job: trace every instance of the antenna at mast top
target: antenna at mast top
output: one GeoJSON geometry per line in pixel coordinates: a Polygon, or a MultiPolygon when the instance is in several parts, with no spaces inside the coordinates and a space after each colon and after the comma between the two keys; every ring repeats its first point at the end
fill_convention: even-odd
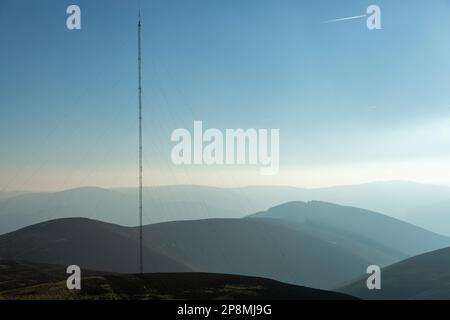
{"type": "Polygon", "coordinates": [[[141,23],[141,2],[142,1],[138,0],[138,20],[140,26],[141,23]]]}

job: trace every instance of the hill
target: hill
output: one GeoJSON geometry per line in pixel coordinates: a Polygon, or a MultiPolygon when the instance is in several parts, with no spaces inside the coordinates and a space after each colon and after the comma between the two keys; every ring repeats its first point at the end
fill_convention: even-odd
{"type": "MultiPolygon", "coordinates": [[[[358,208],[316,201],[309,202],[291,202],[274,207],[266,211],[249,216],[249,218],[271,218],[286,222],[292,226],[309,227],[321,232],[328,231],[328,235],[343,236],[365,246],[364,250],[371,248],[378,248],[383,254],[388,254],[394,259],[401,259],[445,247],[450,245],[450,238],[441,236],[421,228],[376,212],[358,208]]],[[[393,260],[385,262],[372,260],[377,265],[391,264],[393,260]]]]}
{"type": "MultiPolygon", "coordinates": [[[[18,231],[0,236],[0,259],[13,260],[25,260],[33,262],[66,265],[77,264],[84,268],[96,270],[133,273],[138,271],[138,242],[129,235],[133,232],[133,228],[128,228],[89,219],[74,218],[49,221],[24,228],[18,231]]],[[[164,255],[154,251],[150,248],[146,247],[143,252],[144,259],[152,262],[147,272],[193,271],[190,268],[164,255]]]]}
{"type": "MultiPolygon", "coordinates": [[[[269,278],[285,282],[317,288],[329,288],[335,286],[360,274],[366,267],[368,262],[345,248],[309,234],[288,228],[270,220],[260,219],[213,219],[209,220],[170,222],[144,226],[144,252],[145,272],[182,272],[189,271],[236,274],[269,278]]],[[[33,262],[64,265],[77,264],[83,268],[103,271],[132,273],[137,271],[138,228],[123,227],[92,220],[78,218],[56,220],[31,226],[5,235],[0,236],[0,260],[24,260],[33,262]]]]}
{"type": "MultiPolygon", "coordinates": [[[[233,274],[262,277],[299,285],[323,289],[333,288],[364,273],[368,265],[374,264],[386,266],[417,254],[441,248],[450,245],[449,239],[381,214],[361,209],[319,202],[294,202],[278,206],[243,219],[213,219],[167,222],[144,226],[144,259],[146,272],[184,272],[188,271],[233,274]]],[[[78,264],[83,268],[110,272],[137,273],[139,229],[135,227],[126,227],[83,218],[55,219],[0,236],[0,259],[23,260],[34,262],[65,265],[78,264]]]]}
{"type": "Polygon", "coordinates": [[[422,300],[427,299],[443,299],[447,300],[450,299],[450,248],[442,249],[416,256],[387,267],[382,269],[381,274],[381,290],[367,290],[365,276],[337,289],[338,291],[353,295],[365,299],[393,299],[397,300],[416,299],[422,300]]]}

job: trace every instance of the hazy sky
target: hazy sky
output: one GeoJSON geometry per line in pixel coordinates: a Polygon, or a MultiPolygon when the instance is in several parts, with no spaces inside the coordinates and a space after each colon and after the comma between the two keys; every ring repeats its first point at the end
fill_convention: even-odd
{"type": "MultiPolygon", "coordinates": [[[[335,185],[380,180],[402,179],[446,184],[450,183],[450,1],[441,0],[427,1],[243,0],[142,0],[145,173],[145,184],[197,183],[219,185],[276,184],[303,186],[335,185]],[[257,167],[219,166],[215,167],[191,166],[176,167],[170,161],[170,133],[179,127],[192,130],[193,120],[202,120],[206,128],[280,128],[280,171],[277,176],[261,177],[257,167]],[[382,15],[382,30],[368,31],[365,18],[324,24],[325,20],[362,15],[370,4],[380,5],[382,15]]],[[[137,61],[137,1],[83,0],[0,0],[0,190],[56,190],[84,185],[119,186],[136,184],[137,162],[137,61]],[[66,7],[77,3],[82,9],[82,30],[69,31],[66,27],[66,7]]]]}

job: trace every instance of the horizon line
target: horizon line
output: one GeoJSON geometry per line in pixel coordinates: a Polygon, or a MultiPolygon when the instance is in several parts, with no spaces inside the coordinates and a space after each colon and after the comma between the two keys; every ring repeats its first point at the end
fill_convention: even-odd
{"type": "MultiPolygon", "coordinates": [[[[267,188],[286,188],[310,190],[326,189],[330,188],[345,187],[360,186],[379,183],[405,183],[429,186],[446,187],[450,187],[450,185],[423,182],[408,180],[395,179],[393,180],[376,180],[351,184],[353,183],[336,184],[317,187],[307,187],[291,185],[277,185],[263,184],[227,186],[223,186],[207,184],[183,183],[173,184],[144,185],[143,188],[152,188],[175,187],[189,186],[196,187],[200,187],[220,189],[240,189],[256,187],[267,188]]],[[[125,186],[111,187],[91,185],[86,185],[84,186],[77,186],[53,190],[13,190],[0,192],[0,194],[17,193],[55,193],[81,189],[90,189],[88,188],[97,189],[109,190],[126,189],[136,189],[136,186],[125,186]]]]}

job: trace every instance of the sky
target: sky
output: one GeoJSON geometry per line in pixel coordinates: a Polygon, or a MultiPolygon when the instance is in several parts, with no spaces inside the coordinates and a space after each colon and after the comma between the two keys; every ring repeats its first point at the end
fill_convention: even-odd
{"type": "MultiPolygon", "coordinates": [[[[448,37],[450,26],[450,1],[352,0],[344,1],[322,0],[309,1],[291,0],[141,0],[143,69],[144,181],[146,185],[177,184],[202,184],[223,186],[258,185],[284,185],[312,187],[358,183],[382,180],[406,180],[450,185],[450,44],[448,37]],[[175,166],[169,155],[174,144],[169,138],[176,128],[193,129],[193,120],[202,120],[205,128],[275,128],[280,130],[280,169],[277,175],[261,176],[256,166],[175,166]],[[326,23],[330,20],[366,14],[367,6],[377,4],[381,10],[382,30],[368,30],[365,18],[326,23]]],[[[64,189],[88,185],[106,187],[137,185],[137,23],[138,1],[113,0],[0,0],[0,191],[23,190],[43,191],[64,189]],[[68,30],[66,8],[73,3],[81,7],[82,30],[68,30]]]]}

